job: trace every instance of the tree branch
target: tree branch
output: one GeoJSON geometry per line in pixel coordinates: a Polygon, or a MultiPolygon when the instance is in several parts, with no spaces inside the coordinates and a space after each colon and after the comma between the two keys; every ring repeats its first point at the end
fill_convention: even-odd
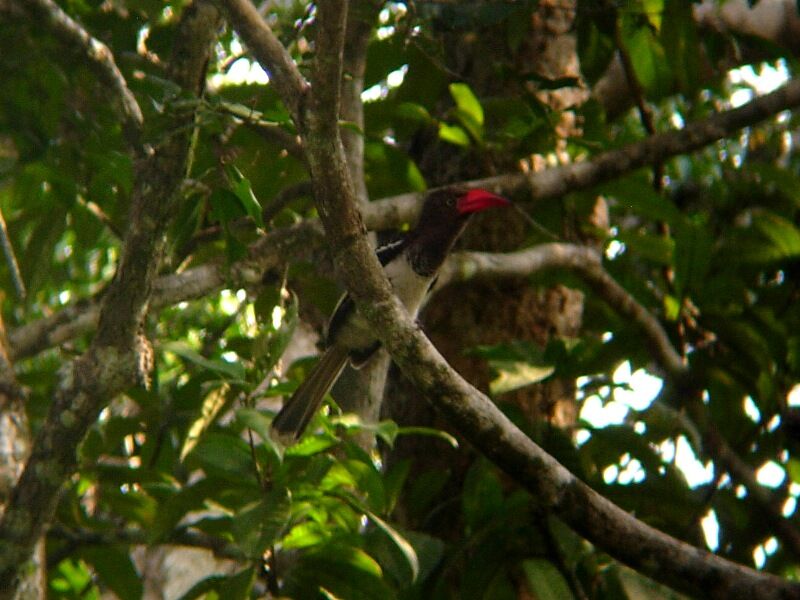
{"type": "Polygon", "coordinates": [[[364,78],[368,43],[383,2],[374,0],[349,2],[343,57],[343,70],[341,107],[340,116],[341,120],[351,123],[356,128],[344,128],[341,133],[346,157],[359,206],[365,205],[368,201],[368,196],[364,174],[364,115],[361,95],[364,89],[364,78]]]}
{"type": "Polygon", "coordinates": [[[794,79],[776,90],[737,108],[721,112],[706,119],[689,124],[682,129],[658,134],[617,150],[605,152],[589,160],[542,171],[523,174],[501,175],[471,182],[475,186],[501,190],[507,193],[528,191],[534,200],[551,199],[604,182],[645,166],[656,164],[674,156],[695,151],[728,136],[736,130],[753,125],[782,111],[800,106],[800,79],[794,79]]]}
{"type": "Polygon", "coordinates": [[[13,245],[9,236],[7,226],[1,209],[0,211],[0,246],[2,246],[3,254],[8,268],[9,274],[15,289],[18,299],[24,300],[27,294],[26,289],[14,250],[13,245]]]}
{"type": "Polygon", "coordinates": [[[223,0],[222,4],[232,25],[270,77],[271,82],[299,128],[303,120],[304,104],[309,85],[300,73],[288,52],[275,35],[249,0],[223,0]]]}
{"type": "MultiPolygon", "coordinates": [[[[54,566],[72,554],[74,550],[82,546],[106,546],[122,544],[131,545],[149,545],[153,543],[151,532],[136,528],[115,529],[100,531],[82,528],[72,529],[57,527],[48,532],[48,536],[57,539],[63,540],[67,545],[63,552],[57,552],[55,559],[49,560],[50,566],[54,566]]],[[[221,538],[212,536],[203,532],[185,528],[181,528],[173,532],[160,543],[210,550],[218,559],[244,560],[247,558],[236,545],[221,538]]]]}
{"type": "MultiPolygon", "coordinates": [[[[315,219],[274,231],[249,247],[248,257],[228,267],[222,260],[189,269],[181,273],[163,276],[154,281],[150,310],[156,310],[182,302],[201,298],[229,287],[236,289],[260,282],[264,272],[283,266],[287,260],[302,258],[320,247],[323,239],[320,223],[315,219]]],[[[98,302],[81,302],[70,306],[59,312],[14,330],[9,337],[13,361],[29,357],[49,348],[55,347],[90,331],[97,326],[100,308],[98,302]]]]}
{"type": "Polygon", "coordinates": [[[308,127],[316,132],[338,129],[340,113],[344,42],[347,21],[348,5],[347,0],[326,0],[317,3],[315,53],[312,71],[311,116],[315,121],[308,127]]]}
{"type": "Polygon", "coordinates": [[[543,269],[564,268],[579,274],[587,284],[617,312],[637,324],[648,341],[655,360],[671,377],[681,379],[688,375],[688,369],[658,320],[603,269],[601,257],[597,251],[587,247],[563,243],[550,243],[510,254],[497,254],[473,252],[454,254],[446,263],[440,276],[443,282],[467,280],[474,278],[525,277],[543,269]]]}
{"type": "MultiPolygon", "coordinates": [[[[87,352],[64,369],[47,417],[33,445],[33,452],[14,490],[0,522],[0,537],[4,542],[0,547],[0,599],[13,596],[17,578],[34,545],[53,515],[63,483],[76,466],[76,448],[104,405],[115,395],[136,382],[139,372],[139,329],[146,312],[163,245],[163,235],[173,206],[172,197],[179,188],[188,154],[193,114],[175,116],[174,129],[185,133],[172,136],[137,166],[130,222],[116,275],[102,301],[97,332],[87,352]]],[[[204,81],[205,69],[219,22],[219,13],[210,1],[200,0],[184,10],[176,37],[169,75],[183,89],[197,91],[204,81]]]]}
{"type": "Polygon", "coordinates": [[[138,138],[143,122],[142,112],[124,77],[117,67],[113,54],[107,46],[92,36],[79,24],[72,19],[52,0],[26,0],[17,3],[40,23],[46,23],[67,47],[80,49],[89,60],[89,65],[95,72],[103,83],[109,87],[125,118],[127,130],[134,140],[138,138]]]}

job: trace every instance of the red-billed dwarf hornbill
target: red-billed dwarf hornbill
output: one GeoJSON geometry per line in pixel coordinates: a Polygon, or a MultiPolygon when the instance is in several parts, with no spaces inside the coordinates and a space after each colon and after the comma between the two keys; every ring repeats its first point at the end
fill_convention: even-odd
{"type": "MultiPolygon", "coordinates": [[[[377,256],[393,289],[410,314],[415,317],[434,282],[438,270],[464,229],[471,215],[493,207],[508,205],[508,200],[484,190],[449,187],[432,191],[425,200],[416,226],[400,239],[377,250],[377,256]]],[[[324,398],[336,381],[348,360],[357,368],[363,365],[380,346],[373,329],[357,311],[349,294],[343,294],[329,321],[324,354],[272,422],[273,438],[288,446],[298,440],[324,398]]]]}

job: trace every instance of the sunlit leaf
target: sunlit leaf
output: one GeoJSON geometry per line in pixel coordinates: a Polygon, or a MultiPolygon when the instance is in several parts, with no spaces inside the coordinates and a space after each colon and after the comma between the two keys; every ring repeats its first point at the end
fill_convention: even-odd
{"type": "Polygon", "coordinates": [[[490,382],[490,391],[494,396],[516,390],[541,381],[552,375],[555,370],[555,366],[551,365],[536,365],[521,361],[492,361],[491,366],[499,373],[497,377],[490,382]]]}
{"type": "MultiPolygon", "coordinates": [[[[479,101],[467,84],[459,83],[454,83],[449,86],[451,95],[456,103],[456,115],[465,129],[469,132],[476,141],[480,142],[483,138],[484,112],[482,107],[479,101]]],[[[440,129],[440,138],[442,134],[440,129]]]]}
{"type": "Polygon", "coordinates": [[[451,125],[444,123],[440,123],[439,128],[439,136],[442,140],[456,145],[465,147],[470,145],[470,139],[466,132],[460,127],[456,125],[451,125]]]}
{"type": "Polygon", "coordinates": [[[226,405],[226,395],[228,391],[228,385],[224,385],[211,391],[205,398],[202,405],[200,416],[193,422],[188,431],[180,455],[180,459],[184,460],[186,456],[197,444],[202,435],[214,421],[222,408],[226,405]]]}

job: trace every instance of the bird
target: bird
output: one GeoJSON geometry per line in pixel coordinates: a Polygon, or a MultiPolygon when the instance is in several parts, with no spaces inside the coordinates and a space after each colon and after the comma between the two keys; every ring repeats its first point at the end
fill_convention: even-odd
{"type": "MultiPolygon", "coordinates": [[[[416,226],[399,239],[378,249],[376,254],[394,291],[411,316],[415,317],[434,284],[438,271],[457,240],[464,230],[471,215],[491,208],[509,205],[510,200],[482,189],[452,186],[432,190],[425,198],[416,226]]],[[[340,299],[328,322],[323,354],[304,380],[274,418],[271,424],[271,437],[283,445],[292,445],[299,440],[326,395],[335,383],[348,361],[356,368],[361,368],[380,347],[380,342],[369,324],[357,310],[351,297],[345,293],[340,299]]]]}

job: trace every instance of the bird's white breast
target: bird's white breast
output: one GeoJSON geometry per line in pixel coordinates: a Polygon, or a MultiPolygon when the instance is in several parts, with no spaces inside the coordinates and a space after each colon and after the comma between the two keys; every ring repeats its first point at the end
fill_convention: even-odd
{"type": "Polygon", "coordinates": [[[428,292],[431,281],[430,277],[421,276],[414,271],[406,257],[402,256],[385,266],[385,272],[396,294],[412,317],[416,316],[428,292]]]}
{"type": "MultiPolygon", "coordinates": [[[[399,256],[384,266],[384,271],[393,287],[394,291],[404,305],[411,316],[415,318],[428,292],[432,278],[418,275],[413,269],[405,256],[399,256]]],[[[378,340],[373,328],[360,313],[354,312],[336,332],[336,342],[348,348],[357,349],[367,349],[378,340]]]]}

